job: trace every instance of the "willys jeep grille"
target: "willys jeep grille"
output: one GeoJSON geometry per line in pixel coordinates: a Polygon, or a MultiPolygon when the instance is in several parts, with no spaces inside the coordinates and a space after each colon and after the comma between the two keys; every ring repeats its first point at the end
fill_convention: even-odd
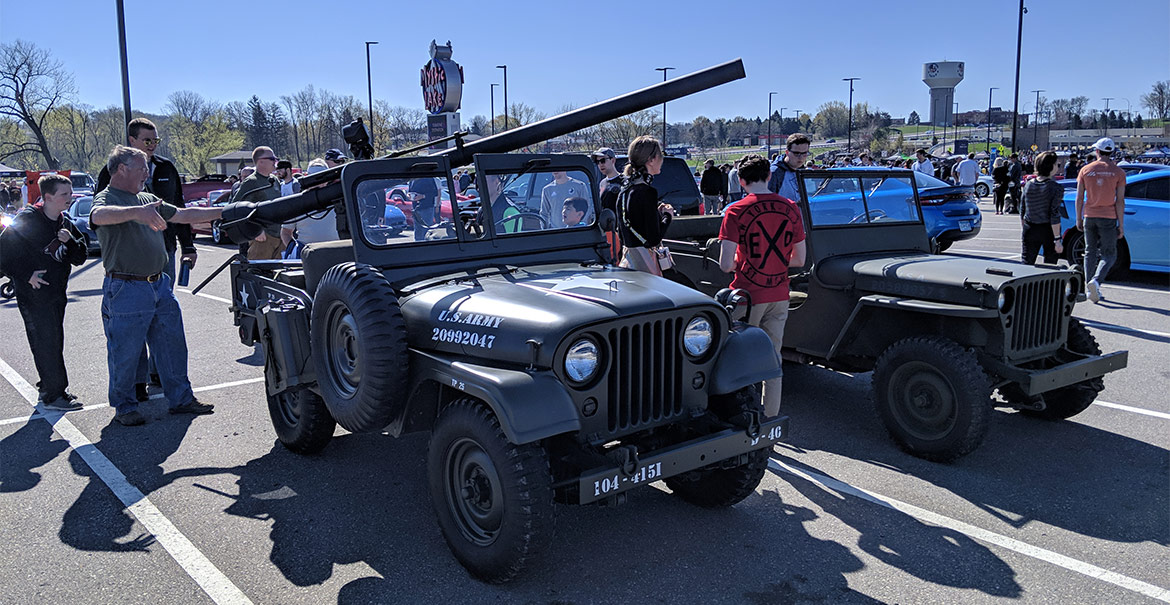
{"type": "Polygon", "coordinates": [[[613,362],[608,377],[608,429],[613,432],[652,423],[679,414],[682,410],[682,355],[680,342],[683,320],[676,317],[658,319],[611,328],[606,336],[613,362]]]}
{"type": "Polygon", "coordinates": [[[1065,279],[1047,279],[1020,283],[1015,286],[1014,316],[1016,321],[1011,329],[1011,352],[1019,355],[1047,351],[1063,342],[1066,321],[1064,311],[1067,302],[1064,297],[1065,286],[1067,282],[1065,279]]]}

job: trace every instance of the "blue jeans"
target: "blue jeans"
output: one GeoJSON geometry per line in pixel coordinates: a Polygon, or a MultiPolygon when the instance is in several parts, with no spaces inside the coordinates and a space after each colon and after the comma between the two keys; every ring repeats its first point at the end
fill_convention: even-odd
{"type": "Polygon", "coordinates": [[[1096,280],[1098,284],[1103,283],[1117,259],[1118,223],[1115,219],[1085,217],[1084,222],[1084,229],[1086,249],[1085,254],[1085,272],[1087,281],[1096,280]]]}
{"type": "MultiPolygon", "coordinates": [[[[147,383],[147,370],[151,374],[158,374],[156,366],[153,357],[149,357],[144,342],[144,347],[139,364],[139,370],[136,374],[136,383],[147,383]]],[[[176,278],[176,251],[170,251],[168,255],[167,263],[164,267],[162,272],[170,277],[171,289],[173,290],[176,278]]]]}
{"type": "Polygon", "coordinates": [[[413,226],[416,241],[420,241],[425,240],[427,231],[435,224],[435,206],[430,206],[426,207],[416,208],[413,211],[413,226]]]}
{"type": "Polygon", "coordinates": [[[188,404],[194,397],[187,375],[187,351],[182,316],[168,275],[164,274],[159,280],[153,283],[142,281],[117,279],[106,277],[103,284],[102,317],[107,344],[107,362],[109,378],[108,394],[111,405],[121,414],[138,409],[134,386],[142,365],[142,354],[145,345],[149,345],[167,399],[171,407],[188,404]]]}

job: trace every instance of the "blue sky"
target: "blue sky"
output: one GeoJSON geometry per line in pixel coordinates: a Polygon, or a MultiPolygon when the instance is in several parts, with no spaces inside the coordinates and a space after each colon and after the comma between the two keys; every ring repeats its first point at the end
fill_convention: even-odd
{"type": "MultiPolygon", "coordinates": [[[[132,103],[136,109],[160,113],[170,92],[188,88],[218,101],[245,100],[254,94],[272,102],[309,84],[366,99],[365,40],[381,42],[372,48],[374,96],[394,104],[422,108],[419,75],[432,38],[451,42],[467,79],[462,112],[466,124],[474,114],[488,114],[490,82],[502,82],[498,64],[508,64],[509,97],[552,115],[567,104],[581,106],[660,81],[656,67],[673,66],[675,76],[741,56],[748,78],[671,103],[667,115],[672,122],[703,116],[765,115],[769,91],[777,91],[773,106],[815,110],[823,101],[847,99],[848,85],[842,77],[859,77],[853,97],[900,117],[916,109],[926,120],[929,90],[921,81],[923,63],[947,59],[966,62],[966,79],[955,89],[960,111],[987,107],[988,87],[996,86],[994,105],[1010,107],[1014,73],[1017,1],[1009,0],[924,3],[899,1],[647,2],[338,2],[287,0],[265,4],[244,3],[126,0],[132,103]]],[[[1136,0],[1114,3],[1079,0],[1030,0],[1025,20],[1019,109],[1030,112],[1037,87],[1049,98],[1088,95],[1091,108],[1104,107],[1103,96],[1115,97],[1109,107],[1142,112],[1140,97],[1155,80],[1170,78],[1170,0],[1136,0]]],[[[80,101],[98,107],[121,104],[114,0],[62,0],[48,5],[22,0],[0,0],[0,40],[27,39],[52,52],[75,76],[80,101]],[[53,27],[37,26],[48,17],[53,27]]],[[[503,106],[497,87],[496,111],[503,106]]]]}

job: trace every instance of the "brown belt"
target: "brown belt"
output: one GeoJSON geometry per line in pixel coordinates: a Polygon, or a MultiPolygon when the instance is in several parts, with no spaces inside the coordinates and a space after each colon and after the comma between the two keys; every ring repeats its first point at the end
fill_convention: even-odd
{"type": "Polygon", "coordinates": [[[151,283],[157,282],[163,274],[159,273],[147,276],[114,272],[107,272],[105,276],[115,279],[138,281],[143,281],[151,283]]]}

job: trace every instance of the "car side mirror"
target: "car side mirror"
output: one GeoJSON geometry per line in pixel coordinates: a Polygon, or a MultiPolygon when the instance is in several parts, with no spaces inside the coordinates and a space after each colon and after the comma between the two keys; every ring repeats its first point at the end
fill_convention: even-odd
{"type": "Polygon", "coordinates": [[[601,228],[606,231],[613,231],[616,227],[617,222],[615,213],[607,208],[601,211],[598,218],[598,223],[601,228]]]}

